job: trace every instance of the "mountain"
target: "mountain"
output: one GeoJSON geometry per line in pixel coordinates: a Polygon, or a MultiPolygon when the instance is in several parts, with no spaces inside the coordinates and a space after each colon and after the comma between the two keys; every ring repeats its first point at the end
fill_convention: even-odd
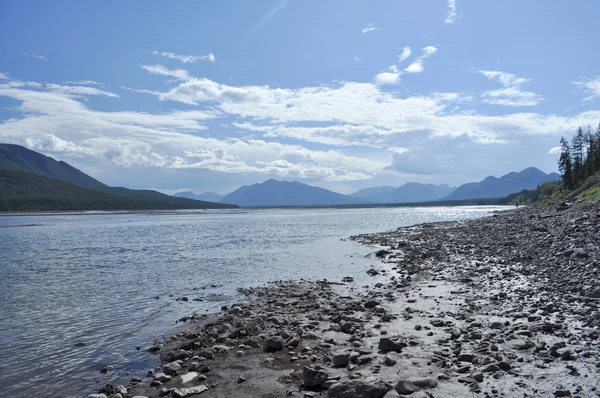
{"type": "Polygon", "coordinates": [[[133,190],[122,187],[110,187],[84,173],[65,162],[56,160],[18,145],[0,144],[0,200],[0,211],[57,210],[107,210],[118,209],[122,210],[155,209],[179,209],[234,208],[238,206],[169,196],[153,190],[133,190]]]}
{"type": "Polygon", "coordinates": [[[455,200],[481,198],[504,197],[514,193],[519,192],[525,189],[530,190],[535,189],[541,184],[545,182],[557,181],[561,179],[560,175],[556,173],[547,174],[534,167],[530,167],[519,172],[511,172],[499,178],[490,176],[479,182],[463,184],[443,199],[446,200],[455,200]]]}
{"type": "Polygon", "coordinates": [[[73,183],[82,186],[92,188],[104,188],[108,186],[93,178],[68,164],[62,161],[57,161],[52,158],[18,145],[8,144],[0,144],[0,167],[15,170],[25,171],[47,177],[50,177],[73,183]]]}
{"type": "Polygon", "coordinates": [[[352,197],[358,198],[370,203],[408,203],[434,201],[442,198],[451,193],[455,188],[445,185],[423,184],[411,182],[398,187],[387,186],[370,188],[360,190],[350,195],[352,197]]]}
{"type": "Polygon", "coordinates": [[[297,182],[279,181],[270,179],[265,182],[242,187],[224,197],[220,203],[234,203],[244,207],[279,206],[318,206],[341,205],[352,205],[364,203],[364,201],[324,189],[297,182]]]}
{"type": "Polygon", "coordinates": [[[179,192],[173,195],[175,197],[185,198],[204,201],[219,202],[226,196],[212,192],[206,192],[198,194],[194,194],[193,192],[187,191],[179,192]]]}

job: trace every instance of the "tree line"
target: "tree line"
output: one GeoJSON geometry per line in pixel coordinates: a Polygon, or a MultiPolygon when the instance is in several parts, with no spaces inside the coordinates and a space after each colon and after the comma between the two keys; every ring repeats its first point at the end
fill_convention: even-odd
{"type": "Polygon", "coordinates": [[[562,177],[564,187],[571,190],[577,187],[587,178],[600,170],[600,123],[593,133],[591,126],[588,126],[586,133],[580,126],[570,142],[564,137],[561,138],[561,151],[558,163],[558,167],[562,177]]]}

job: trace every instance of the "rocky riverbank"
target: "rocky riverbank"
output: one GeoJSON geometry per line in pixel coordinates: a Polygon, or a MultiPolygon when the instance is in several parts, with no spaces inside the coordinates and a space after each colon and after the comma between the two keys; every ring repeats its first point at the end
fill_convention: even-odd
{"type": "Polygon", "coordinates": [[[293,397],[438,397],[531,397],[600,396],[597,386],[600,379],[600,277],[600,208],[596,205],[535,207],[496,214],[489,218],[463,222],[425,224],[384,233],[355,236],[354,240],[374,247],[374,266],[361,278],[346,278],[342,281],[279,283],[244,291],[250,301],[225,308],[219,314],[191,320],[161,344],[150,348],[161,358],[162,367],[149,371],[145,378],[134,378],[127,387],[106,386],[97,397],[293,397]]]}

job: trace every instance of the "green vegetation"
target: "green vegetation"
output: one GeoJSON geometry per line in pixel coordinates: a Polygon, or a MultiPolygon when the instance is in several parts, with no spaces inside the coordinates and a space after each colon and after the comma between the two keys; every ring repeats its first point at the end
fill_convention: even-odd
{"type": "Polygon", "coordinates": [[[236,208],[237,206],[172,197],[153,191],[138,191],[121,188],[102,188],[108,191],[113,190],[120,192],[120,196],[107,192],[86,188],[67,182],[19,170],[0,168],[0,211],[54,211],[111,210],[148,210],[171,209],[195,209],[236,208]]]}
{"type": "Polygon", "coordinates": [[[570,144],[565,137],[561,137],[561,152],[559,160],[559,167],[565,188],[571,191],[576,189],[582,185],[586,179],[592,176],[600,170],[600,123],[594,133],[589,125],[586,134],[581,127],[579,127],[570,144]]]}

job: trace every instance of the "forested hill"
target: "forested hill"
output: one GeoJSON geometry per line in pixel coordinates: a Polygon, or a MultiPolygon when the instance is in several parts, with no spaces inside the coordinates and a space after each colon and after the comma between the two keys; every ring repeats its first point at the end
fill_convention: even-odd
{"type": "Polygon", "coordinates": [[[153,190],[134,190],[122,187],[110,187],[63,161],[58,161],[52,158],[18,145],[8,144],[0,144],[0,211],[108,210],[187,209],[203,209],[236,208],[235,205],[173,197],[153,190]]]}

